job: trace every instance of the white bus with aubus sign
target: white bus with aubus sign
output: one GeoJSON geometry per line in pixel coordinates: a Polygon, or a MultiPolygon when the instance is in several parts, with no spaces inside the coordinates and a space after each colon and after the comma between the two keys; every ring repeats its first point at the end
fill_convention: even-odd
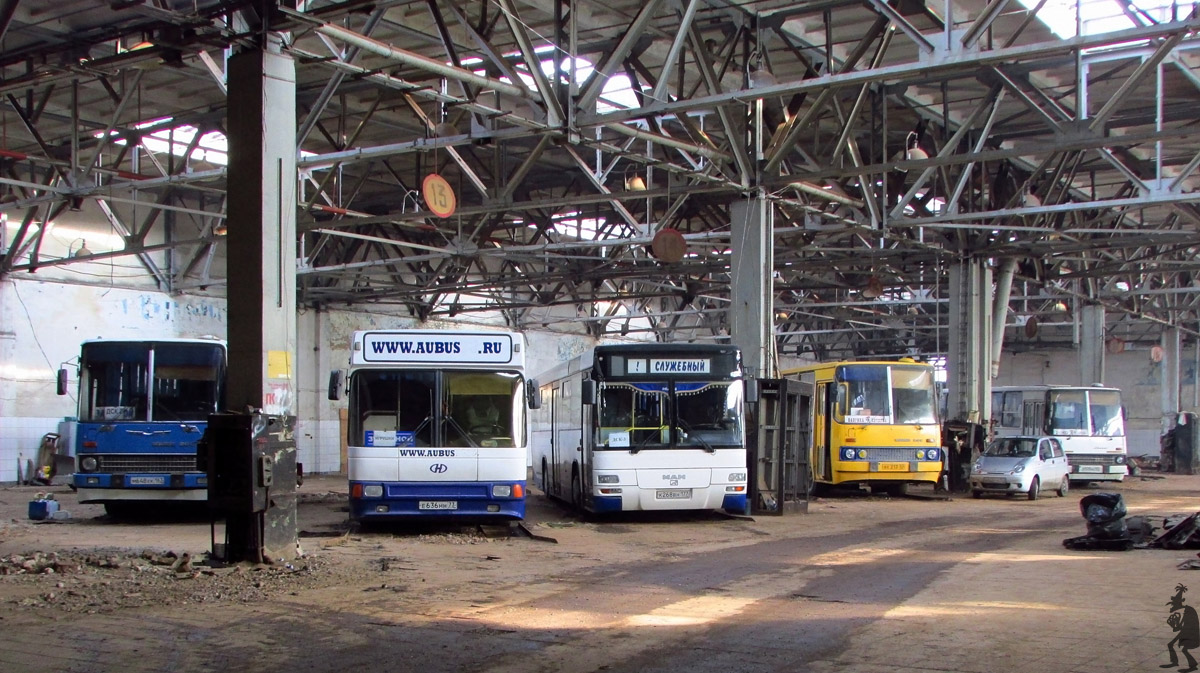
{"type": "Polygon", "coordinates": [[[1111,386],[1035,385],[996,386],[992,390],[992,430],[995,437],[1030,435],[1049,435],[1059,439],[1070,463],[1070,478],[1075,481],[1122,481],[1128,472],[1125,415],[1120,390],[1111,386]]]}
{"type": "Polygon", "coordinates": [[[532,450],[535,478],[547,495],[591,512],[650,510],[724,510],[742,515],[748,509],[744,403],[745,387],[739,349],[725,345],[669,344],[601,345],[541,375],[541,410],[534,414],[532,450]]]}
{"type": "MultiPolygon", "coordinates": [[[[527,408],[535,399],[536,384],[526,381],[526,349],[523,335],[510,332],[477,332],[450,330],[355,331],[345,392],[348,397],[348,470],[351,519],[378,520],[435,516],[491,520],[519,520],[524,518],[527,468],[527,408]]],[[[340,370],[330,377],[330,399],[338,399],[342,390],[340,370]]]]}

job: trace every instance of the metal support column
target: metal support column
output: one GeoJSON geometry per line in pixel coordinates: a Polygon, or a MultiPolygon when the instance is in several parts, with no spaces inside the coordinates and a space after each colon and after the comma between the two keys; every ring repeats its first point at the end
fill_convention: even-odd
{"type": "MultiPolygon", "coordinates": [[[[947,369],[948,383],[947,415],[943,428],[943,445],[945,449],[947,486],[953,491],[966,491],[971,463],[976,452],[982,448],[986,438],[989,418],[994,336],[991,270],[985,260],[967,259],[949,266],[949,326],[947,369]]],[[[996,319],[1004,320],[1007,314],[1002,314],[996,319]]]]}
{"type": "Polygon", "coordinates": [[[1106,354],[1105,325],[1105,307],[1095,305],[1085,305],[1080,312],[1081,339],[1079,352],[1080,362],[1080,385],[1088,385],[1105,382],[1106,354]]]}
{"type": "Polygon", "coordinates": [[[1180,376],[1182,348],[1180,331],[1175,328],[1168,328],[1163,330],[1161,338],[1162,358],[1159,364],[1160,368],[1160,383],[1162,411],[1162,433],[1167,432],[1176,426],[1180,409],[1180,376]]]}
{"type": "Polygon", "coordinates": [[[295,469],[276,472],[275,466],[295,465],[294,421],[296,412],[296,249],[296,84],[294,60],[281,52],[278,36],[268,33],[261,48],[248,49],[228,59],[228,136],[229,140],[228,195],[228,316],[229,366],[226,395],[229,408],[241,417],[223,419],[230,432],[213,436],[209,442],[209,465],[237,467],[214,472],[214,478],[228,483],[210,483],[210,493],[230,492],[238,496],[210,501],[214,514],[224,515],[230,561],[295,559],[297,548],[295,469]],[[270,436],[271,455],[243,455],[270,436]],[[246,497],[251,484],[261,498],[246,497]]]}
{"type": "Polygon", "coordinates": [[[949,357],[947,363],[949,391],[947,414],[949,419],[986,424],[990,415],[990,388],[992,353],[992,337],[991,270],[983,260],[969,259],[953,265],[949,269],[950,288],[949,305],[949,357]]]}
{"type": "Polygon", "coordinates": [[[740,348],[747,377],[759,379],[776,377],[775,348],[773,330],[773,208],[761,192],[732,205],[731,305],[730,322],[732,343],[740,348]]]}
{"type": "Polygon", "coordinates": [[[228,135],[230,149],[228,199],[228,255],[229,371],[227,393],[230,409],[240,412],[257,408],[268,414],[294,415],[296,385],[293,375],[296,347],[295,252],[296,229],[295,66],[292,57],[279,53],[276,47],[243,52],[229,59],[228,135]]]}

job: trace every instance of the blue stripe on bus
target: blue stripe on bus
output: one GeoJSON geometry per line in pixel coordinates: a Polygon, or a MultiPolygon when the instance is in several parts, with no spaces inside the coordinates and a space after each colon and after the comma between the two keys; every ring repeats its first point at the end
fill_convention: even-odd
{"type": "Polygon", "coordinates": [[[349,498],[351,518],[357,520],[374,520],[394,518],[486,518],[506,520],[522,520],[525,514],[525,497],[495,497],[490,495],[494,485],[520,486],[523,493],[527,491],[525,481],[418,483],[383,483],[376,481],[350,481],[350,489],[352,493],[356,484],[382,486],[385,494],[381,497],[349,498]],[[456,509],[420,510],[419,503],[423,500],[455,501],[456,509]],[[497,505],[500,511],[488,511],[488,505],[497,505]],[[378,511],[379,506],[386,506],[386,511],[378,511]]]}
{"type": "Polygon", "coordinates": [[[723,500],[722,509],[730,513],[743,514],[749,515],[748,500],[746,494],[726,494],[723,500]]]}
{"type": "Polygon", "coordinates": [[[593,511],[599,513],[614,512],[618,512],[622,511],[622,498],[619,496],[597,496],[593,498],[592,507],[593,511]]]}

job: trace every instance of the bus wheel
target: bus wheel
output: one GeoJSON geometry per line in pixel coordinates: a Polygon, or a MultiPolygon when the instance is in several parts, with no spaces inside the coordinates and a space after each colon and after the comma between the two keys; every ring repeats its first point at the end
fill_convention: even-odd
{"type": "Polygon", "coordinates": [[[807,472],[807,482],[805,490],[805,494],[807,498],[810,498],[821,495],[822,491],[821,486],[816,480],[813,468],[810,463],[807,472]]]}
{"type": "Polygon", "coordinates": [[[580,477],[577,469],[573,469],[572,474],[572,481],[571,494],[572,504],[578,509],[583,510],[583,497],[580,477]]]}
{"type": "Polygon", "coordinates": [[[1028,493],[1028,499],[1032,501],[1037,499],[1040,491],[1040,478],[1035,476],[1035,477],[1030,486],[1028,493]]]}

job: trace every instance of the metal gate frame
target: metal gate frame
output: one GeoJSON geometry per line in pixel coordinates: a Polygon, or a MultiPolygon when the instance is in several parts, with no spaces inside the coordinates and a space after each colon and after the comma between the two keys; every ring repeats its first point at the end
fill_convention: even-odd
{"type": "Polygon", "coordinates": [[[775,515],[780,516],[788,511],[806,512],[811,491],[809,461],[811,442],[811,422],[812,386],[793,379],[761,379],[757,382],[759,390],[759,402],[750,410],[751,426],[748,450],[748,474],[751,514],[775,515]]]}

